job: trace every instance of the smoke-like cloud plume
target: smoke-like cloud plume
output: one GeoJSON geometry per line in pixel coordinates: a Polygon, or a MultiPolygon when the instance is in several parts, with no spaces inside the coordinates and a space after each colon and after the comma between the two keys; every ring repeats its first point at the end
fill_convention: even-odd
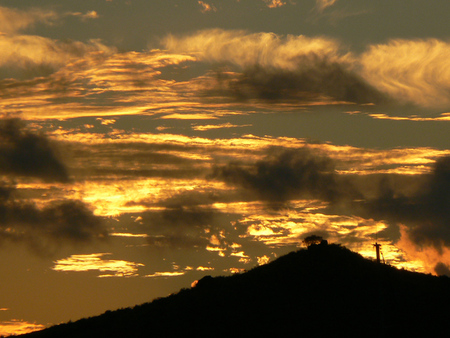
{"type": "Polygon", "coordinates": [[[8,118],[4,119],[0,119],[0,173],[12,176],[21,176],[38,178],[46,181],[69,182],[69,177],[67,169],[58,155],[55,145],[43,134],[39,134],[31,131],[21,120],[8,118]]]}

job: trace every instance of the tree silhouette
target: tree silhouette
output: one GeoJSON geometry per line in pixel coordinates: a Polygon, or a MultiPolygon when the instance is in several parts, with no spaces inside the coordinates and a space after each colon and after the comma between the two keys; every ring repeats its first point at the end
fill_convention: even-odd
{"type": "Polygon", "coordinates": [[[303,244],[304,244],[308,247],[315,244],[320,244],[323,240],[324,239],[320,236],[315,235],[311,235],[303,239],[303,244]]]}

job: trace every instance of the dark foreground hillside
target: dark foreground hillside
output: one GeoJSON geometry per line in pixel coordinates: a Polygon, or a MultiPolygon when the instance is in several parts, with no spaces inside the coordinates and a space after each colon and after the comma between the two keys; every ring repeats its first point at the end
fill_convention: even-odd
{"type": "Polygon", "coordinates": [[[31,338],[52,337],[179,337],[193,336],[338,337],[448,337],[450,333],[450,279],[446,277],[437,277],[400,270],[370,261],[338,245],[326,245],[322,244],[288,254],[267,265],[256,268],[243,274],[227,277],[204,277],[193,289],[185,289],[174,295],[131,308],[107,312],[103,315],[56,326],[26,335],[31,338]]]}

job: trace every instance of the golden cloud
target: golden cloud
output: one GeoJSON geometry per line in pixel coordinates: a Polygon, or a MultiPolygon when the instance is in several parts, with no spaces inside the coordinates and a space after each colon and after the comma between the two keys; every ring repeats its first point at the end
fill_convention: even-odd
{"type": "MultiPolygon", "coordinates": [[[[351,58],[350,54],[340,52],[339,45],[335,40],[323,38],[310,38],[302,35],[298,36],[290,35],[282,37],[272,33],[257,33],[251,34],[244,31],[232,30],[211,29],[198,32],[192,35],[180,38],[170,35],[163,40],[163,44],[170,50],[179,53],[191,53],[206,61],[215,62],[229,62],[244,67],[256,64],[266,67],[274,67],[289,70],[298,70],[299,64],[299,58],[311,55],[326,58],[332,62],[346,63],[350,65],[351,58]]],[[[309,67],[309,63],[302,66],[309,67]]]]}
{"type": "Polygon", "coordinates": [[[170,277],[176,277],[181,276],[185,274],[185,272],[156,272],[153,274],[146,275],[143,277],[148,278],[156,278],[161,277],[165,278],[170,277]]]}
{"type": "Polygon", "coordinates": [[[56,12],[36,8],[25,11],[19,10],[17,9],[0,6],[0,33],[15,33],[31,26],[39,22],[49,24],[58,18],[58,16],[56,12]]]}
{"type": "Polygon", "coordinates": [[[92,53],[109,53],[114,50],[94,40],[87,44],[75,41],[68,41],[64,42],[38,36],[26,35],[0,35],[0,67],[5,67],[28,70],[31,67],[47,67],[52,70],[56,70],[72,61],[76,58],[78,59],[92,53]]]}
{"type": "Polygon", "coordinates": [[[393,40],[386,44],[371,46],[361,57],[360,62],[362,66],[362,76],[370,83],[382,91],[404,102],[408,102],[427,107],[447,108],[450,104],[450,62],[448,56],[450,52],[450,43],[434,39],[426,40],[393,40]]]}
{"type": "Polygon", "coordinates": [[[204,13],[212,11],[216,12],[217,10],[217,8],[213,5],[206,3],[202,1],[198,1],[198,4],[202,7],[201,12],[204,13]]]}
{"type": "Polygon", "coordinates": [[[110,253],[96,253],[98,254],[78,255],[73,255],[67,258],[55,261],[55,265],[52,269],[56,271],[69,272],[79,272],[92,271],[109,272],[111,273],[101,275],[98,277],[134,277],[138,275],[137,272],[139,267],[144,265],[144,264],[120,260],[106,260],[102,258],[110,253]]]}
{"type": "Polygon", "coordinates": [[[265,3],[266,1],[267,7],[272,8],[276,8],[281,7],[287,4],[284,2],[280,0],[264,0],[265,3]]]}

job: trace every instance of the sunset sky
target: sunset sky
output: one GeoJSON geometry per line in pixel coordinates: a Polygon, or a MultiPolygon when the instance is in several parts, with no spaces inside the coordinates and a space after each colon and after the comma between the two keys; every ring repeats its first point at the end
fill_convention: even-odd
{"type": "Polygon", "coordinates": [[[0,0],[0,297],[0,335],[23,332],[131,306],[173,293],[206,275],[228,275],[251,269],[301,247],[303,238],[314,233],[373,259],[375,241],[381,242],[384,261],[399,268],[440,275],[450,272],[450,2],[409,0],[213,0],[92,0],[66,1],[0,0]]]}

